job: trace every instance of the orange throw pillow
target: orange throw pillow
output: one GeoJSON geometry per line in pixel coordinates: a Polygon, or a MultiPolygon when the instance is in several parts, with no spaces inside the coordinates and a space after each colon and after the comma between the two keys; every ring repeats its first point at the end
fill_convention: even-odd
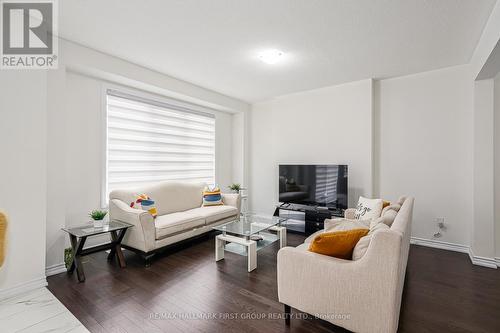
{"type": "Polygon", "coordinates": [[[340,231],[323,233],[315,237],[315,238],[311,243],[309,247],[309,251],[321,254],[335,257],[343,259],[352,259],[353,250],[360,238],[368,235],[369,229],[351,229],[353,230],[340,231]]]}

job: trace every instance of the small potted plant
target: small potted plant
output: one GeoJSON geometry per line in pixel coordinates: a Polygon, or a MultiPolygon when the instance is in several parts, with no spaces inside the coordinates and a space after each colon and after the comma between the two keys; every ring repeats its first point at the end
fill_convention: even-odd
{"type": "Polygon", "coordinates": [[[69,268],[72,263],[72,248],[68,248],[64,249],[64,260],[66,269],[70,269],[69,268]]]}
{"type": "Polygon", "coordinates": [[[240,184],[236,183],[232,183],[234,184],[231,184],[228,188],[235,193],[239,193],[241,189],[242,189],[240,184]]]}
{"type": "Polygon", "coordinates": [[[107,215],[107,211],[99,210],[94,210],[88,215],[92,218],[94,227],[96,228],[103,227],[103,221],[106,215],[107,215]]]}

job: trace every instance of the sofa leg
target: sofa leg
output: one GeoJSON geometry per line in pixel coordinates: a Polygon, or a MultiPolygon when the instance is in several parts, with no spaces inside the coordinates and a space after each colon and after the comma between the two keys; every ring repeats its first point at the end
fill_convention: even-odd
{"type": "Polygon", "coordinates": [[[152,254],[145,254],[143,255],[144,261],[144,263],[145,267],[149,267],[151,266],[151,262],[152,258],[155,256],[155,253],[150,253],[152,254]]]}
{"type": "Polygon", "coordinates": [[[285,323],[288,327],[290,325],[291,309],[291,307],[289,305],[285,304],[284,305],[285,319],[285,323]]]}

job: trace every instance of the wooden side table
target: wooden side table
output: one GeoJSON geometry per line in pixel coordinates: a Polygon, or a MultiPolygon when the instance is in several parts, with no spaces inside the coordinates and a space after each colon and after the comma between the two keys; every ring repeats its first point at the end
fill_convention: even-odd
{"type": "Polygon", "coordinates": [[[68,269],[68,273],[73,273],[75,269],[76,269],[79,282],[85,282],[85,276],[81,259],[82,256],[102,251],[109,250],[108,260],[112,260],[116,256],[119,264],[121,268],[126,267],[125,259],[121,250],[121,243],[128,228],[134,226],[131,224],[119,221],[110,221],[110,223],[101,227],[96,228],[91,225],[80,226],[71,228],[62,228],[62,230],[68,233],[70,238],[72,249],[72,261],[71,265],[68,269]],[[109,233],[111,237],[110,243],[100,245],[83,249],[83,248],[88,237],[105,233],[109,233]]]}

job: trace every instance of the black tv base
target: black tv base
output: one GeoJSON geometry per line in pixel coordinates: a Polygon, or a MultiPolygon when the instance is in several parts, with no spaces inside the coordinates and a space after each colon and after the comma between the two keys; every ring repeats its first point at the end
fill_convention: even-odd
{"type": "Polygon", "coordinates": [[[343,210],[331,210],[324,207],[319,207],[291,204],[283,204],[281,205],[277,205],[273,216],[280,216],[280,210],[288,211],[293,213],[287,213],[286,217],[290,218],[290,221],[286,226],[288,232],[304,234],[309,235],[324,228],[324,220],[344,216],[343,210]]]}

